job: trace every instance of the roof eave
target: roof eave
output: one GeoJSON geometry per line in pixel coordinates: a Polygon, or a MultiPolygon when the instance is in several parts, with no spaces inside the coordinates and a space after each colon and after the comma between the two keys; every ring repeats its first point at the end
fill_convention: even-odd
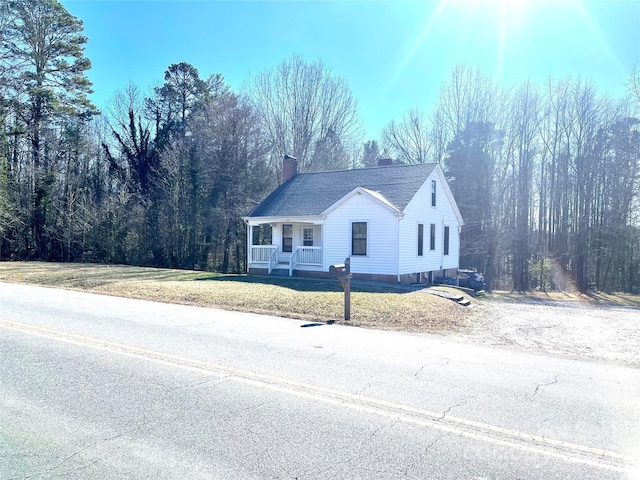
{"type": "Polygon", "coordinates": [[[249,225],[256,225],[276,223],[305,223],[320,224],[324,223],[325,217],[322,215],[309,215],[305,216],[254,216],[256,217],[248,216],[242,217],[243,221],[249,225]]]}
{"type": "Polygon", "coordinates": [[[457,203],[451,191],[443,171],[441,167],[438,164],[436,170],[441,180],[441,184],[446,195],[450,203],[460,226],[464,226],[464,221],[457,205],[457,203]]]}

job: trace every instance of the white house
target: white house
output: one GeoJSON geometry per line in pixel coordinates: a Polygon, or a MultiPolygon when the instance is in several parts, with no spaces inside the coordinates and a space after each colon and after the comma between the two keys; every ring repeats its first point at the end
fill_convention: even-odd
{"type": "Polygon", "coordinates": [[[459,263],[459,234],[463,221],[439,164],[386,165],[370,168],[297,174],[297,160],[287,156],[284,161],[284,182],[246,217],[248,248],[248,273],[255,275],[285,274],[290,276],[327,277],[330,265],[343,263],[349,256],[353,278],[399,283],[431,282],[437,276],[456,276],[459,263]]]}

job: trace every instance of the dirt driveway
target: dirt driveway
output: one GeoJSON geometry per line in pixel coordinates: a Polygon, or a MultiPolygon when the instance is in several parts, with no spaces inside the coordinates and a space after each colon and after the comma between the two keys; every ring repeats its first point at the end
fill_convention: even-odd
{"type": "Polygon", "coordinates": [[[529,351],[612,363],[640,369],[640,308],[605,305],[595,305],[579,301],[542,301],[535,299],[520,299],[516,302],[507,302],[494,300],[481,302],[471,331],[463,335],[464,340],[486,344],[522,348],[529,351]]]}

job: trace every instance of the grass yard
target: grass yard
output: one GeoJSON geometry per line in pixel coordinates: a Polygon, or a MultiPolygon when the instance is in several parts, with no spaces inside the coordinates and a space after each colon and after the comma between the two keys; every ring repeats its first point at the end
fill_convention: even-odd
{"type": "Polygon", "coordinates": [[[473,310],[436,296],[388,285],[353,282],[351,296],[351,322],[343,320],[344,294],[339,283],[333,280],[283,279],[250,277],[242,275],[223,275],[206,272],[96,264],[70,264],[31,262],[0,262],[0,281],[24,283],[164,302],[185,304],[272,315],[320,322],[333,321],[357,326],[418,332],[447,333],[466,331],[470,328],[473,310]]]}
{"type": "Polygon", "coordinates": [[[484,295],[482,300],[487,302],[496,301],[507,303],[530,303],[547,304],[555,302],[582,302],[593,305],[599,305],[629,307],[640,307],[640,295],[617,293],[595,292],[587,294],[582,294],[576,291],[564,292],[557,291],[543,292],[539,291],[523,293],[518,292],[494,291],[493,293],[484,295]]]}

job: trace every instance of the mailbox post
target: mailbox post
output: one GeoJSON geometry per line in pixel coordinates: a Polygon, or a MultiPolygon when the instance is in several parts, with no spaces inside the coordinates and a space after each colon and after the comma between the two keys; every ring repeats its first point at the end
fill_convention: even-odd
{"type": "Polygon", "coordinates": [[[352,277],[350,270],[350,258],[347,257],[344,264],[331,265],[329,270],[330,274],[340,281],[344,291],[344,318],[346,321],[350,320],[350,281],[352,277]]]}

